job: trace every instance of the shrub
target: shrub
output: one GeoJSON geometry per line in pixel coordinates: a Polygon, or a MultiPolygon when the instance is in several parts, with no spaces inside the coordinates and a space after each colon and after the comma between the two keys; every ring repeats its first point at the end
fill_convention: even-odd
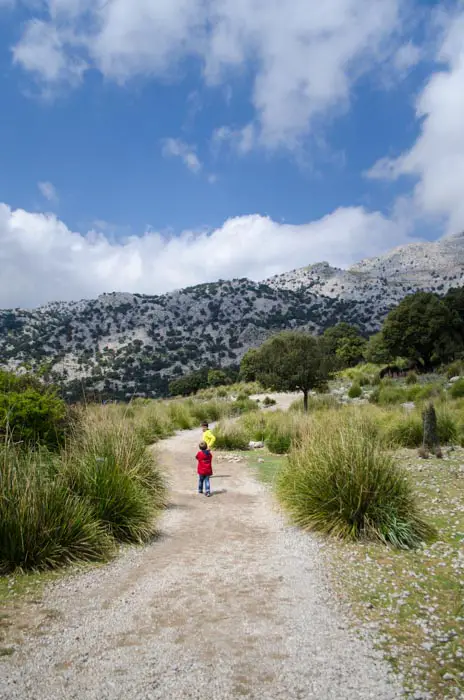
{"type": "Polygon", "coordinates": [[[47,453],[19,451],[5,444],[0,451],[0,479],[2,486],[0,493],[0,573],[9,573],[17,568],[42,570],[81,560],[98,560],[106,557],[111,551],[112,541],[100,523],[95,519],[92,508],[88,504],[71,493],[65,481],[56,470],[56,466],[47,453]]]}
{"type": "MultiPolygon", "coordinates": [[[[420,412],[415,411],[407,414],[403,413],[404,412],[392,414],[388,417],[384,429],[384,435],[388,441],[402,447],[409,448],[421,447],[423,440],[423,420],[420,412]]],[[[437,412],[438,426],[438,436],[441,444],[451,444],[457,442],[459,438],[459,427],[452,413],[443,408],[439,408],[437,412]]]]}
{"type": "Polygon", "coordinates": [[[30,387],[20,391],[12,391],[5,393],[0,393],[0,435],[10,435],[14,442],[21,442],[28,446],[32,446],[38,443],[46,445],[50,448],[56,448],[64,443],[68,426],[66,405],[53,391],[41,390],[30,387]]]}
{"type": "Polygon", "coordinates": [[[216,428],[215,433],[216,441],[215,448],[222,450],[248,450],[250,440],[244,427],[238,423],[228,423],[226,424],[219,424],[216,428]]]}
{"type": "Polygon", "coordinates": [[[271,431],[265,440],[265,445],[269,451],[275,454],[287,454],[290,450],[292,442],[292,437],[290,433],[282,430],[271,431]]]}
{"type": "Polygon", "coordinates": [[[406,378],[406,384],[409,385],[413,385],[417,384],[418,380],[417,374],[414,371],[410,371],[412,372],[409,372],[406,378]]]}
{"type": "Polygon", "coordinates": [[[432,530],[420,516],[408,481],[404,472],[396,466],[391,455],[383,450],[381,445],[366,427],[363,420],[351,414],[345,414],[341,420],[339,413],[336,419],[327,417],[322,421],[316,421],[297,449],[292,451],[286,464],[279,473],[277,485],[279,497],[296,524],[305,529],[318,531],[344,539],[371,538],[403,548],[415,547],[432,535],[432,530]]]}
{"type": "Polygon", "coordinates": [[[438,436],[439,442],[443,445],[456,443],[459,438],[459,425],[453,414],[445,408],[439,407],[437,411],[438,431],[438,436]]]}
{"type": "Polygon", "coordinates": [[[463,363],[460,359],[449,364],[446,369],[446,374],[448,378],[448,379],[453,378],[453,377],[462,375],[463,371],[463,363]]]}
{"type": "Polygon", "coordinates": [[[388,440],[402,447],[411,448],[418,447],[422,444],[423,438],[423,428],[422,417],[416,413],[402,414],[395,416],[387,429],[386,436],[388,440]]]}
{"type": "Polygon", "coordinates": [[[183,430],[187,430],[191,429],[195,426],[195,422],[189,410],[187,402],[175,401],[168,403],[168,415],[175,429],[183,430]]]}
{"type": "Polygon", "coordinates": [[[409,402],[417,402],[424,401],[433,397],[438,398],[444,393],[441,385],[437,383],[431,383],[424,385],[414,384],[407,386],[392,383],[391,380],[383,380],[373,391],[370,397],[370,401],[382,405],[392,405],[409,402]]]}
{"type": "Polygon", "coordinates": [[[348,396],[351,400],[352,399],[358,398],[362,396],[362,389],[360,385],[356,383],[353,383],[348,392],[348,396]]]}
{"type": "Polygon", "coordinates": [[[239,400],[235,401],[233,411],[233,415],[240,415],[247,412],[259,410],[259,406],[257,402],[249,398],[245,400],[239,400]]]}
{"type": "Polygon", "coordinates": [[[276,400],[268,396],[266,396],[263,401],[263,405],[266,407],[268,407],[276,405],[276,400]]]}
{"type": "Polygon", "coordinates": [[[454,384],[453,383],[449,391],[449,393],[451,397],[456,399],[464,397],[464,378],[457,380],[454,384]]]}
{"type": "Polygon", "coordinates": [[[165,503],[166,492],[163,479],[155,463],[153,455],[149,453],[141,440],[126,426],[115,426],[110,424],[86,432],[85,436],[72,445],[66,459],[64,472],[71,490],[84,500],[91,506],[95,519],[99,521],[115,539],[122,541],[139,542],[146,541],[154,532],[156,517],[165,503]]]}

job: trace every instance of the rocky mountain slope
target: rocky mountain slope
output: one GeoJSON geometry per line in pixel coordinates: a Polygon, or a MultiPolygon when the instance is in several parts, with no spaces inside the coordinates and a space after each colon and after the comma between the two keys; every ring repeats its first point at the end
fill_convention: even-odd
{"type": "Polygon", "coordinates": [[[203,366],[224,366],[238,364],[246,349],[260,344],[271,332],[289,328],[303,327],[313,332],[318,332],[342,320],[357,324],[367,333],[376,330],[389,309],[407,294],[420,289],[444,293],[451,287],[464,285],[464,234],[433,243],[405,246],[380,257],[363,261],[348,270],[335,269],[323,263],[280,275],[260,283],[244,279],[205,284],[158,296],[123,293],[105,294],[94,300],[69,303],[55,302],[34,310],[19,309],[0,311],[0,364],[11,368],[26,367],[45,367],[54,379],[63,384],[70,400],[82,395],[83,389],[121,398],[137,395],[156,396],[166,392],[168,380],[203,366]]]}

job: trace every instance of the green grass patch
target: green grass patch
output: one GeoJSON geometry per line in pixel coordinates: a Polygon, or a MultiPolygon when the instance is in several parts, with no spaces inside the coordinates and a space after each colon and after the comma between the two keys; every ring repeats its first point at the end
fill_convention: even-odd
{"type": "Polygon", "coordinates": [[[377,436],[377,427],[362,413],[347,411],[343,413],[336,412],[312,423],[297,447],[293,449],[285,466],[278,475],[277,492],[282,503],[289,513],[294,523],[304,529],[317,531],[343,539],[371,538],[402,548],[413,548],[432,535],[432,531],[419,512],[410,483],[377,436]]]}
{"type": "Polygon", "coordinates": [[[341,597],[349,603],[359,626],[359,620],[377,631],[386,656],[404,677],[407,689],[413,692],[419,687],[425,696],[442,700],[459,697],[464,691],[464,656],[462,646],[464,635],[464,604],[463,569],[461,553],[464,540],[464,480],[462,470],[464,462],[464,450],[458,448],[455,452],[445,453],[445,460],[420,460],[415,452],[403,450],[394,455],[414,486],[420,506],[439,533],[435,543],[413,551],[392,550],[374,543],[360,545],[328,543],[327,557],[332,573],[333,584],[341,597]]]}
{"type": "Polygon", "coordinates": [[[248,457],[248,463],[255,471],[259,479],[265,483],[270,485],[274,484],[278,473],[285,462],[286,457],[271,454],[265,450],[258,450],[260,451],[250,453],[248,457]]]}

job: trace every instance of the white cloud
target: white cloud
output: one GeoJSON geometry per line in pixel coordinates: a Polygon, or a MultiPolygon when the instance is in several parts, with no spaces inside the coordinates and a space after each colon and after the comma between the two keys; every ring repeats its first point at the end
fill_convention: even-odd
{"type": "Polygon", "coordinates": [[[17,45],[13,48],[13,61],[32,73],[44,84],[51,84],[68,83],[72,85],[79,83],[87,67],[87,63],[75,49],[75,41],[72,33],[50,22],[35,19],[28,22],[21,38],[17,45]]]}
{"type": "Polygon", "coordinates": [[[393,63],[398,72],[403,73],[407,73],[411,68],[415,66],[421,61],[423,53],[422,49],[411,41],[410,41],[400,46],[393,58],[393,63]]]}
{"type": "Polygon", "coordinates": [[[186,231],[178,237],[167,237],[163,234],[147,230],[144,235],[116,239],[94,231],[83,235],[70,230],[55,215],[30,213],[0,204],[0,308],[35,305],[53,300],[68,300],[93,297],[103,292],[116,291],[159,293],[206,281],[245,276],[256,280],[310,263],[325,260],[340,266],[346,266],[365,256],[375,255],[408,241],[406,228],[400,220],[390,220],[377,212],[369,212],[360,207],[339,209],[320,220],[300,225],[279,224],[268,218],[256,215],[230,219],[214,231],[186,231]]]}
{"type": "Polygon", "coordinates": [[[58,194],[56,189],[54,185],[50,182],[46,181],[42,181],[38,183],[38,187],[40,191],[44,198],[53,203],[57,203],[59,198],[58,199],[58,194]]]}
{"type": "Polygon", "coordinates": [[[464,179],[464,11],[448,18],[444,38],[437,57],[443,68],[432,74],[419,97],[416,106],[416,115],[421,124],[419,136],[413,146],[397,158],[381,158],[368,173],[369,177],[393,180],[401,176],[411,176],[417,180],[414,191],[414,203],[423,216],[445,218],[449,233],[464,230],[464,199],[462,185],[464,179]]]}
{"type": "Polygon", "coordinates": [[[231,145],[239,154],[244,155],[250,152],[255,144],[256,140],[256,130],[253,124],[249,124],[244,127],[239,129],[234,129],[228,126],[222,126],[214,130],[212,137],[212,144],[213,150],[217,154],[222,145],[231,145]]]}
{"type": "MultiPolygon", "coordinates": [[[[35,19],[28,23],[14,53],[14,61],[50,84],[66,81],[74,83],[81,79],[88,66],[96,68],[107,78],[122,84],[136,76],[175,79],[179,77],[182,61],[189,57],[199,58],[204,67],[203,74],[207,84],[217,84],[228,91],[233,75],[252,69],[254,78],[251,99],[254,107],[258,138],[254,142],[272,148],[281,146],[292,147],[309,131],[320,116],[345,107],[349,102],[351,88],[359,77],[381,63],[399,47],[401,30],[400,8],[408,8],[411,0],[329,0],[323,2],[267,0],[125,0],[97,3],[92,0],[43,0],[49,16],[47,21],[35,19]]],[[[398,59],[402,67],[415,58],[411,47],[403,50],[398,59]]]]}
{"type": "Polygon", "coordinates": [[[195,151],[195,147],[188,144],[179,139],[168,138],[163,141],[162,152],[165,157],[177,157],[181,159],[186,167],[193,173],[197,173],[202,169],[202,165],[195,151]]]}

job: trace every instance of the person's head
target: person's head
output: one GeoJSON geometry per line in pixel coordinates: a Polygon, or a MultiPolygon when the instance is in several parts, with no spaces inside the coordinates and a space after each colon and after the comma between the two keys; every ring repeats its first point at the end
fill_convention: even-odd
{"type": "Polygon", "coordinates": [[[200,450],[207,450],[207,443],[203,441],[202,440],[199,445],[200,450]]]}
{"type": "Polygon", "coordinates": [[[207,429],[208,431],[208,423],[207,421],[203,421],[201,424],[201,426],[204,433],[207,429]]]}

